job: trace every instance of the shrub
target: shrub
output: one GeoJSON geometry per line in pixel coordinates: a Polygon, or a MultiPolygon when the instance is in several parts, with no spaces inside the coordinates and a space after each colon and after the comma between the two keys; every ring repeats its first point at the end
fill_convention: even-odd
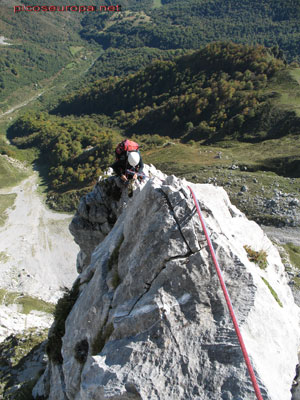
{"type": "Polygon", "coordinates": [[[62,339],[65,333],[65,322],[77,299],[79,294],[80,279],[77,279],[71,289],[65,288],[65,292],[62,298],[59,299],[57,304],[55,308],[54,315],[55,319],[53,328],[51,329],[49,334],[48,341],[46,349],[49,359],[56,363],[61,364],[63,360],[61,355],[62,339]]]}
{"type": "Polygon", "coordinates": [[[256,263],[262,270],[266,269],[268,264],[267,259],[267,253],[263,250],[257,251],[253,250],[250,246],[245,245],[244,248],[246,250],[248,258],[250,261],[256,263]]]}
{"type": "Polygon", "coordinates": [[[79,363],[83,364],[86,362],[89,349],[89,344],[87,340],[88,339],[83,339],[83,340],[77,343],[74,348],[75,358],[79,363]]]}

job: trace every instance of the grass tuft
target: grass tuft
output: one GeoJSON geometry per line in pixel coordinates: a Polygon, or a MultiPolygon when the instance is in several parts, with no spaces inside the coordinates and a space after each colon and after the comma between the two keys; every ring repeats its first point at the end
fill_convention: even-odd
{"type": "Polygon", "coordinates": [[[6,263],[9,259],[10,258],[8,254],[2,251],[0,253],[0,263],[6,263]]]}
{"type": "Polygon", "coordinates": [[[283,306],[277,294],[270,284],[269,283],[265,278],[261,277],[262,279],[269,289],[274,298],[281,308],[282,306],[283,308],[283,306]]]}
{"type": "Polygon", "coordinates": [[[290,260],[294,267],[300,269],[300,247],[295,245],[292,243],[288,243],[283,246],[288,253],[290,260]]]}
{"type": "Polygon", "coordinates": [[[263,250],[257,251],[253,250],[250,246],[246,245],[244,247],[245,251],[246,250],[248,258],[251,262],[253,262],[259,266],[262,270],[265,270],[266,269],[268,264],[267,259],[267,253],[263,250]]]}

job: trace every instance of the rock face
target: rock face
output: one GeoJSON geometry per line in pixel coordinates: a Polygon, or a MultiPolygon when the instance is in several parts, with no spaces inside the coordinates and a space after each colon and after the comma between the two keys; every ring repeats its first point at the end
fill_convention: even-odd
{"type": "Polygon", "coordinates": [[[31,399],[30,390],[36,380],[44,371],[47,363],[47,358],[45,354],[46,340],[47,330],[38,332],[31,329],[30,333],[25,333],[8,336],[0,345],[0,399],[31,399]]]}
{"type": "Polygon", "coordinates": [[[77,212],[69,227],[74,237],[76,242],[80,247],[80,251],[77,257],[77,271],[80,273],[90,263],[91,253],[95,248],[108,234],[114,225],[120,212],[121,214],[120,200],[122,196],[122,186],[114,177],[110,177],[97,183],[93,191],[82,198],[79,205],[77,212]]]}
{"type": "MultiPolygon", "coordinates": [[[[206,400],[253,400],[255,396],[219,283],[186,181],[164,176],[152,168],[146,173],[160,176],[137,186],[129,198],[125,186],[113,201],[106,191],[113,179],[99,183],[91,194],[81,201],[78,212],[71,225],[71,230],[82,251],[79,258],[80,280],[80,293],[66,321],[62,345],[62,365],[50,360],[47,370],[34,389],[34,397],[43,396],[51,400],[123,399],[206,400]]],[[[257,224],[248,220],[232,205],[223,189],[209,185],[192,185],[201,205],[208,230],[221,267],[264,400],[287,400],[291,398],[290,389],[295,373],[299,343],[299,310],[294,302],[278,252],[257,224]],[[264,271],[248,259],[244,245],[267,252],[268,266],[264,271]]]]}

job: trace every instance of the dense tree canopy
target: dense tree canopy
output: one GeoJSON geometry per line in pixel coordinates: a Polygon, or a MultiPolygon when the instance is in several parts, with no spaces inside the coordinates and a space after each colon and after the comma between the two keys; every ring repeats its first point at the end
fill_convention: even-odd
{"type": "Polygon", "coordinates": [[[146,147],[163,143],[162,136],[180,139],[183,142],[196,141],[209,142],[232,138],[244,141],[258,141],[300,132],[299,118],[293,112],[277,106],[273,99],[278,95],[272,89],[272,82],[282,75],[288,75],[284,61],[275,57],[272,51],[260,46],[241,45],[228,42],[226,43],[212,43],[199,50],[167,61],[160,60],[136,73],[125,77],[111,77],[97,81],[92,87],[87,87],[65,98],[51,114],[45,113],[27,114],[19,118],[9,129],[9,136],[13,143],[20,147],[35,147],[40,150],[43,160],[49,164],[50,189],[60,193],[74,189],[82,188],[95,182],[97,178],[113,161],[114,146],[122,134],[143,142],[146,147]]]}
{"type": "Polygon", "coordinates": [[[113,150],[112,131],[107,128],[101,128],[90,118],[63,118],[50,116],[46,113],[33,114],[29,113],[19,118],[9,131],[9,135],[12,139],[13,143],[23,148],[30,147],[36,147],[40,149],[43,160],[48,162],[50,169],[51,188],[57,190],[66,190],[70,188],[86,186],[95,182],[104,169],[112,162],[113,150]]]}
{"type": "Polygon", "coordinates": [[[155,133],[172,137],[198,140],[209,139],[213,140],[229,135],[242,138],[257,136],[257,124],[263,118],[268,98],[263,92],[269,80],[276,71],[285,68],[283,61],[275,58],[268,50],[261,46],[246,46],[229,43],[213,43],[198,51],[170,61],[159,61],[137,73],[126,78],[111,78],[97,82],[93,87],[72,95],[65,99],[55,112],[63,114],[90,114],[94,113],[104,115],[123,128],[127,134],[155,133]]]}
{"type": "Polygon", "coordinates": [[[288,0],[247,0],[243,1],[235,0],[162,0],[162,6],[153,8],[147,3],[128,1],[125,9],[127,13],[116,16],[102,15],[87,15],[82,22],[83,28],[81,32],[82,37],[89,40],[93,39],[105,48],[135,48],[147,46],[162,49],[196,49],[203,45],[213,41],[231,40],[235,42],[247,44],[261,44],[268,47],[279,46],[285,53],[289,60],[300,57],[300,29],[299,25],[300,9],[300,1],[288,0]],[[143,5],[143,8],[137,6],[137,4],[143,5]]]}
{"type": "MultiPolygon", "coordinates": [[[[25,86],[36,84],[36,88],[40,87],[38,83],[48,78],[56,73],[72,59],[72,55],[70,51],[70,46],[84,43],[78,33],[80,29],[80,18],[79,13],[47,12],[24,12],[14,13],[14,4],[0,3],[0,26],[1,34],[7,38],[10,45],[0,45],[0,108],[7,98],[15,91],[25,86]]],[[[36,0],[33,5],[44,5],[46,3],[41,0],[36,0]]],[[[33,6],[32,1],[26,0],[21,4],[33,6]]],[[[50,4],[55,5],[61,4],[60,0],[55,0],[50,4]]],[[[76,0],[72,3],[81,4],[80,0],[76,0]]]]}

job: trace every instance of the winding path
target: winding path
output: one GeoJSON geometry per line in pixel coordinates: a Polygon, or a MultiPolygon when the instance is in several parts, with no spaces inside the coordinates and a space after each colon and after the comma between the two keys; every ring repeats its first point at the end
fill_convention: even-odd
{"type": "Polygon", "coordinates": [[[45,91],[45,90],[36,95],[17,105],[16,105],[5,112],[1,114],[0,113],[0,118],[1,118],[12,113],[17,110],[24,107],[41,96],[45,91]]]}

